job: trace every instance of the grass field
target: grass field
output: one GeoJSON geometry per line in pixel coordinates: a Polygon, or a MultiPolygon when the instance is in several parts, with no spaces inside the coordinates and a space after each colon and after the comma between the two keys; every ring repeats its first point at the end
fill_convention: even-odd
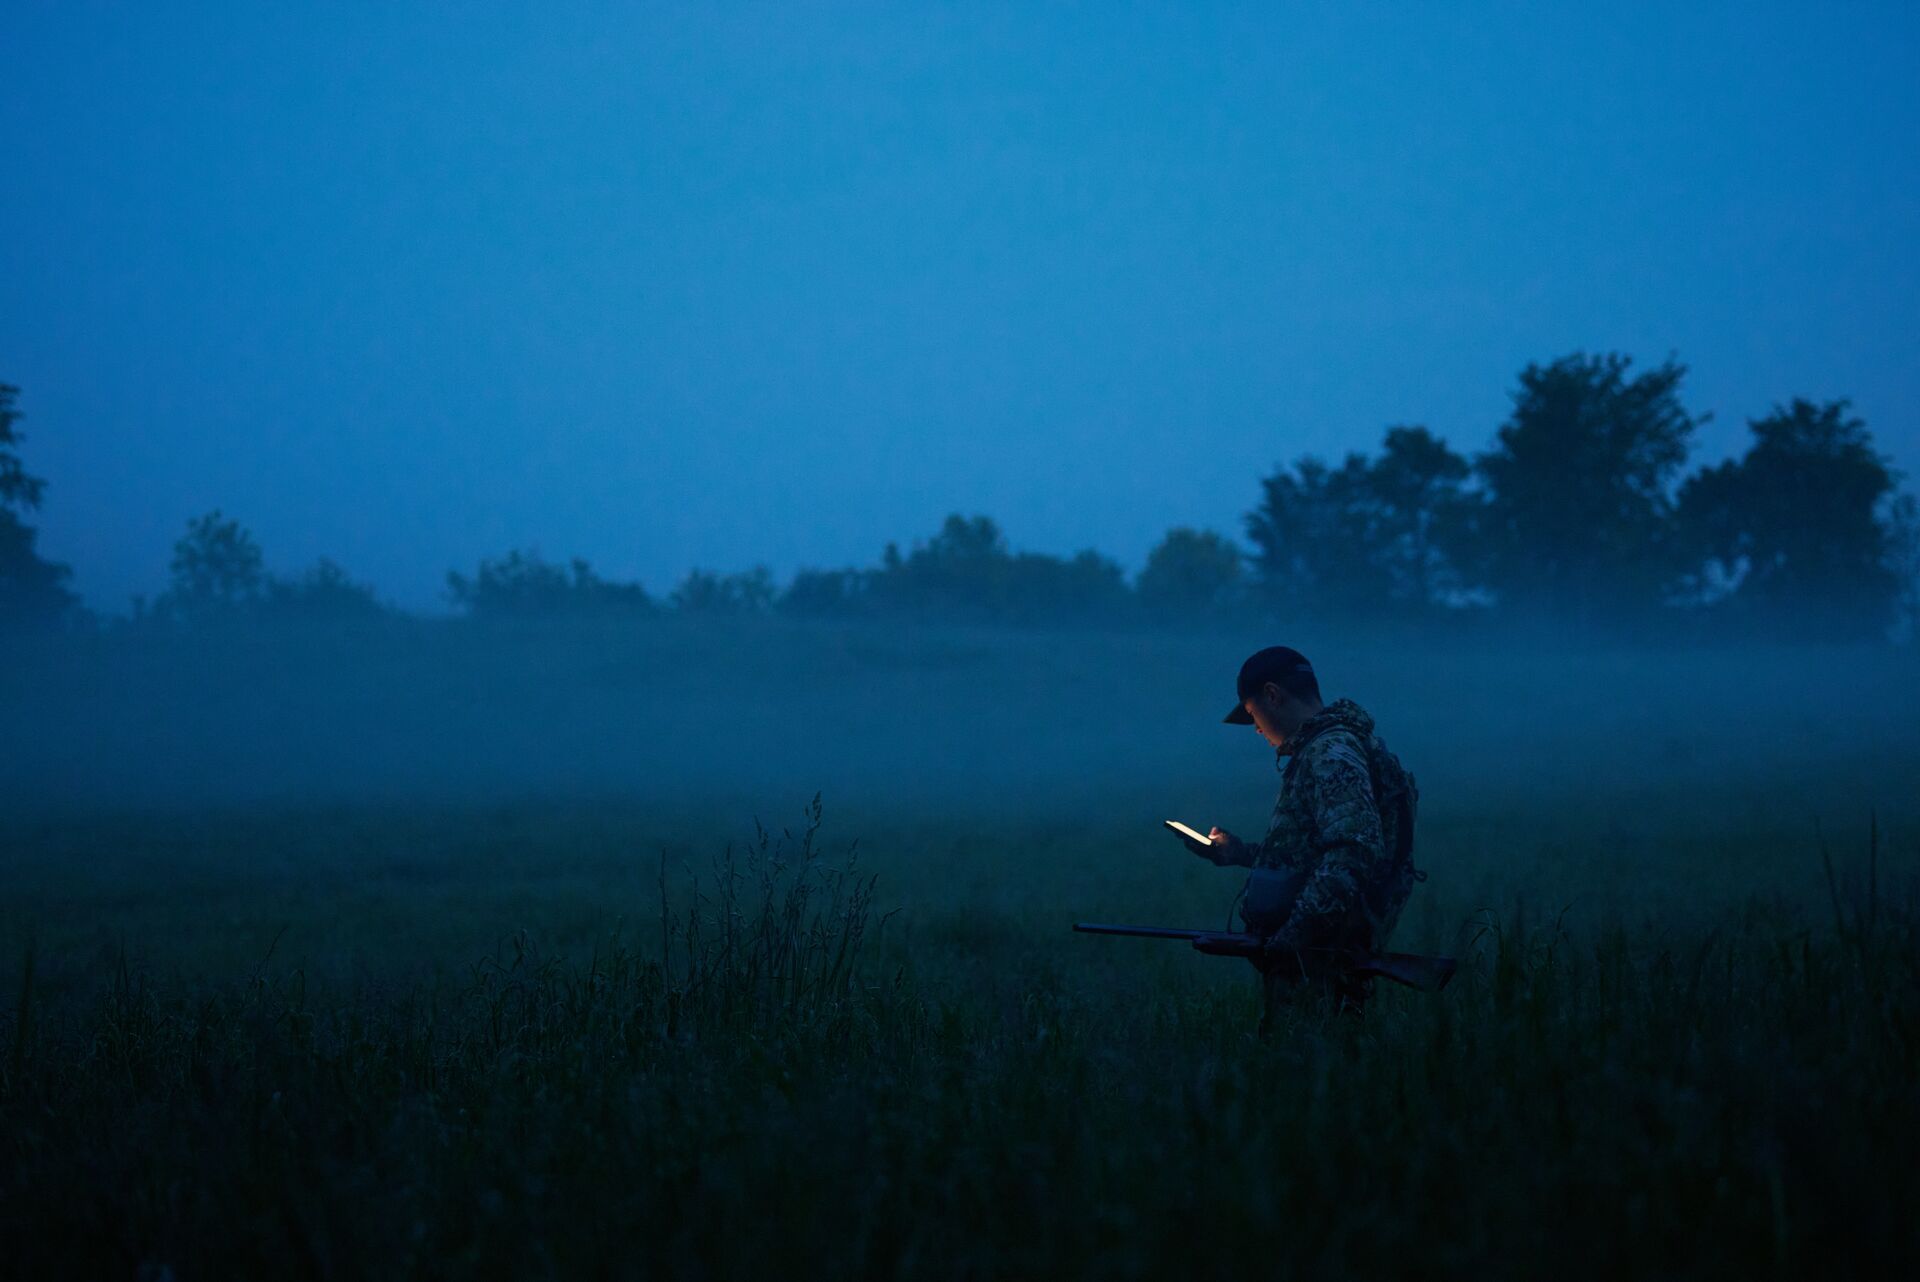
{"type": "Polygon", "coordinates": [[[1920,819],[1914,659],[1906,652],[1433,653],[1390,642],[1308,638],[1333,691],[1358,695],[1423,782],[1419,887],[1394,946],[1460,955],[1461,976],[1439,997],[1383,988],[1362,1022],[1304,1011],[1261,1041],[1252,972],[1169,944],[1072,936],[1075,918],[1219,925],[1238,879],[1189,857],[1157,828],[1163,816],[1258,830],[1277,779],[1250,734],[1215,725],[1245,638],[870,637],[814,630],[703,642],[645,634],[406,635],[163,647],[112,639],[30,655],[7,676],[8,804],[0,820],[0,1240],[18,1276],[1081,1276],[1866,1276],[1905,1273],[1920,1256],[1920,819]]]}

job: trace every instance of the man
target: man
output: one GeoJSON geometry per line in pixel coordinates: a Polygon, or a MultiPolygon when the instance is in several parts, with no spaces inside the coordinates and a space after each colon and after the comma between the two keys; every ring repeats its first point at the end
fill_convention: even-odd
{"type": "Polygon", "coordinates": [[[1372,718],[1349,698],[1325,704],[1311,663],[1295,649],[1278,646],[1257,651],[1242,664],[1237,683],[1238,702],[1223,720],[1253,726],[1286,762],[1268,833],[1255,845],[1215,826],[1207,844],[1187,843],[1195,852],[1217,864],[1270,869],[1287,876],[1260,881],[1287,886],[1279,901],[1243,911],[1248,927],[1264,937],[1264,1031],[1279,1008],[1304,996],[1325,994],[1346,1011],[1357,1013],[1367,998],[1370,981],[1352,976],[1338,961],[1341,950],[1382,950],[1415,882],[1426,878],[1412,867],[1412,833],[1418,793],[1413,778],[1374,732],[1372,718]]]}

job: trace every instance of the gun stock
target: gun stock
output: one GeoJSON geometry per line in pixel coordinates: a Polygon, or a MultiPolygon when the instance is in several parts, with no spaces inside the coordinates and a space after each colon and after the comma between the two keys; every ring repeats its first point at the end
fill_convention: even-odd
{"type": "Polygon", "coordinates": [[[1437,992],[1444,988],[1458,968],[1454,958],[1392,953],[1357,956],[1354,960],[1354,968],[1357,973],[1377,976],[1424,992],[1437,992]]]}

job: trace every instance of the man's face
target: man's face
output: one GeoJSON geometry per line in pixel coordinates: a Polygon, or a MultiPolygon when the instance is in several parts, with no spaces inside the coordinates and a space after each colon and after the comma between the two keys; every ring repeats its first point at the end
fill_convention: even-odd
{"type": "Polygon", "coordinates": [[[1276,751],[1282,746],[1287,735],[1297,728],[1297,719],[1291,716],[1291,701],[1277,685],[1269,682],[1242,704],[1253,718],[1255,728],[1276,751]]]}

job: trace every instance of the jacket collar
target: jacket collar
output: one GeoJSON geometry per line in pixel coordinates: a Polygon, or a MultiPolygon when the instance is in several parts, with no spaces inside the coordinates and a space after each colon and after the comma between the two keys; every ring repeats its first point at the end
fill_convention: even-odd
{"type": "Polygon", "coordinates": [[[1373,722],[1369,714],[1351,699],[1341,698],[1327,705],[1318,713],[1306,720],[1295,734],[1284,741],[1276,753],[1282,757],[1295,755],[1314,739],[1329,730],[1336,728],[1350,729],[1363,739],[1372,732],[1373,722]]]}

